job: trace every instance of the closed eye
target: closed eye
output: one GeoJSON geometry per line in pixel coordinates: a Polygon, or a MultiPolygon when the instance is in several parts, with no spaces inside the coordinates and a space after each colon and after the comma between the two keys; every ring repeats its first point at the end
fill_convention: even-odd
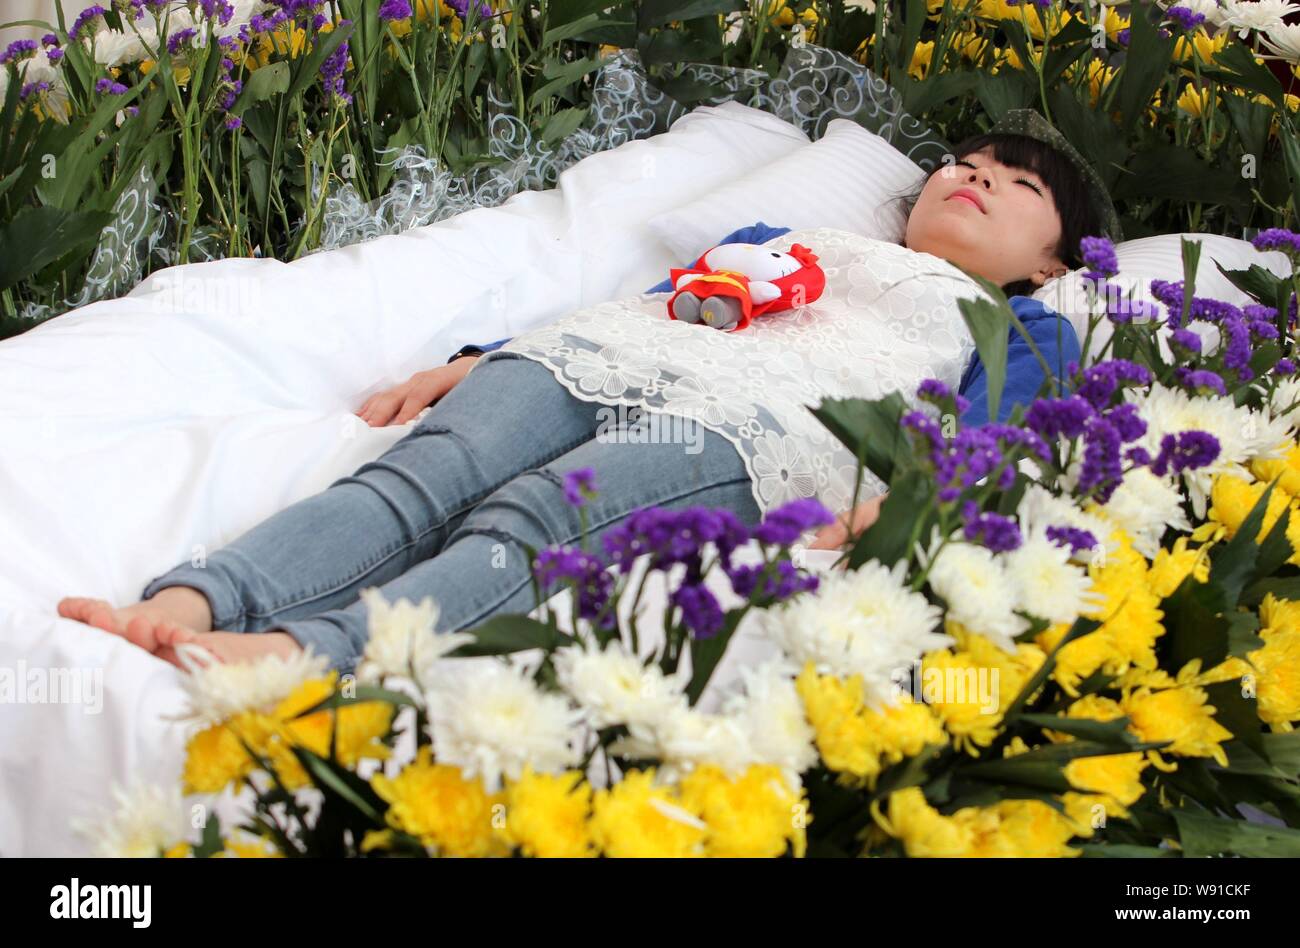
{"type": "MultiPolygon", "coordinates": [[[[1043,189],[1029,179],[1021,177],[1016,179],[1016,183],[1024,184],[1041,196],[1043,195],[1043,189]]],[[[958,159],[954,164],[965,165],[973,169],[977,166],[965,159],[958,159]]]]}

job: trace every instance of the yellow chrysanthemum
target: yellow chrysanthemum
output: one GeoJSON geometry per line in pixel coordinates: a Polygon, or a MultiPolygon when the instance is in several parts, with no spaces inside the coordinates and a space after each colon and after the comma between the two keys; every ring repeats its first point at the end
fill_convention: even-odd
{"type": "Polygon", "coordinates": [[[1217,97],[1209,87],[1198,89],[1189,83],[1183,89],[1177,98],[1176,105],[1182,111],[1194,117],[1199,117],[1210,109],[1211,100],[1217,103],[1217,97]]]}
{"type": "MultiPolygon", "coordinates": [[[[1108,86],[1118,73],[1117,69],[1107,66],[1100,59],[1089,59],[1086,69],[1091,102],[1095,107],[1108,86]]],[[[1079,76],[1079,68],[1076,63],[1067,70],[1067,74],[1072,81],[1079,76]]]]}
{"type": "Polygon", "coordinates": [[[1104,30],[1109,40],[1113,42],[1118,42],[1118,34],[1122,31],[1131,27],[1131,19],[1126,16],[1122,16],[1112,7],[1108,6],[1103,20],[1104,30]]]}
{"type": "Polygon", "coordinates": [[[258,755],[265,755],[267,741],[275,728],[275,722],[255,712],[245,712],[232,720],[210,726],[191,737],[187,744],[182,780],[185,793],[217,793],[233,782],[243,781],[258,765],[245,748],[245,743],[258,755]]]}
{"type": "Polygon", "coordinates": [[[597,791],[594,798],[591,831],[593,840],[605,855],[618,858],[662,858],[703,856],[707,828],[705,823],[686,809],[671,788],[654,785],[654,769],[627,772],[613,787],[597,791]]]}
{"type": "Polygon", "coordinates": [[[919,787],[910,787],[890,794],[887,819],[873,808],[877,821],[887,833],[901,841],[909,857],[1055,857],[1076,855],[1080,852],[1065,845],[1075,834],[1074,825],[1068,816],[1040,800],[1004,800],[992,806],[963,808],[950,816],[942,815],[927,803],[919,787]]]}
{"type": "Polygon", "coordinates": [[[803,792],[790,789],[779,768],[771,765],[752,765],[738,778],[732,779],[721,768],[711,765],[696,768],[682,780],[680,790],[681,804],[706,822],[705,852],[708,856],[726,858],[776,858],[791,850],[796,857],[802,857],[806,850],[806,824],[811,819],[803,792]]]}
{"type": "Polygon", "coordinates": [[[1213,56],[1225,48],[1231,31],[1225,31],[1214,37],[1210,37],[1203,27],[1198,26],[1190,35],[1184,34],[1179,35],[1175,44],[1173,54],[1174,58],[1185,62],[1190,69],[1193,53],[1197,56],[1201,65],[1214,65],[1213,56]]]}
{"type": "Polygon", "coordinates": [[[192,849],[190,844],[186,842],[178,842],[162,853],[163,858],[189,858],[192,854],[192,849]]]}
{"type": "MultiPolygon", "coordinates": [[[[1128,818],[1127,808],[1141,798],[1145,790],[1140,778],[1148,762],[1145,755],[1139,752],[1072,759],[1064,768],[1064,774],[1076,791],[1063,793],[1062,798],[1068,817],[1075,822],[1077,835],[1089,837],[1100,824],[1099,817],[1128,818]]],[[[1093,693],[1074,701],[1066,711],[1067,718],[1100,721],[1114,720],[1125,716],[1124,709],[1113,699],[1093,693]]],[[[1061,743],[1075,740],[1071,735],[1046,728],[1044,732],[1052,742],[1061,743]]]]}
{"type": "MultiPolygon", "coordinates": [[[[1258,481],[1252,482],[1230,472],[1215,476],[1211,492],[1211,505],[1207,513],[1208,520],[1223,527],[1225,536],[1230,539],[1234,537],[1250,512],[1268,487],[1266,483],[1258,481]]],[[[1256,536],[1256,542],[1262,543],[1291,502],[1291,497],[1277,485],[1272,491],[1261,527],[1256,536]]],[[[1198,531],[1196,536],[1202,536],[1205,531],[1198,531]]]]}
{"type": "Polygon", "coordinates": [[[1009,654],[983,636],[971,633],[950,620],[945,630],[957,640],[956,650],[945,649],[927,654],[922,661],[922,698],[942,722],[945,730],[953,736],[955,745],[973,754],[992,743],[998,734],[1003,712],[1045,660],[1045,652],[1035,644],[1019,643],[1015,654],[1009,654]]]}
{"type": "Polygon", "coordinates": [[[277,706],[272,716],[280,725],[269,749],[271,761],[282,783],[290,790],[309,785],[310,779],[291,749],[296,746],[307,749],[322,757],[329,757],[332,738],[335,745],[335,759],[347,767],[354,767],[362,759],[387,759],[391,749],[380,742],[390,729],[395,707],[384,702],[363,702],[346,705],[336,710],[323,710],[301,717],[297,716],[330,696],[336,688],[337,672],[331,672],[327,677],[305,681],[277,706]]]}
{"type": "Polygon", "coordinates": [[[535,773],[528,767],[519,780],[508,785],[505,791],[506,815],[502,835],[506,843],[527,856],[541,858],[576,858],[595,856],[588,825],[592,802],[592,789],[584,780],[582,772],[570,771],[556,775],[535,773]]]}
{"type": "Polygon", "coordinates": [[[990,45],[990,41],[984,37],[968,31],[960,31],[953,36],[952,45],[963,59],[973,62],[979,61],[990,45]]]}
{"type": "Polygon", "coordinates": [[[1209,546],[1188,547],[1189,538],[1184,536],[1176,540],[1172,549],[1160,549],[1150,567],[1148,579],[1151,590],[1161,599],[1168,598],[1190,574],[1198,582],[1203,583],[1209,580],[1209,546]]]}
{"type": "Polygon", "coordinates": [[[1300,602],[1276,597],[1273,593],[1267,593],[1261,603],[1259,612],[1262,638],[1276,631],[1300,631],[1300,602]]]}
{"type": "Polygon", "coordinates": [[[436,854],[455,857],[484,857],[503,851],[492,826],[494,807],[501,803],[500,795],[489,795],[479,779],[466,779],[459,767],[433,763],[428,745],[420,748],[415,759],[392,779],[379,772],[371,780],[372,789],[387,803],[386,822],[390,827],[415,837],[436,854]]]}
{"type": "MultiPolygon", "coordinates": [[[[1156,668],[1155,642],[1164,632],[1160,598],[1150,586],[1148,561],[1133,549],[1128,535],[1118,530],[1111,536],[1117,545],[1104,565],[1089,564],[1094,594],[1102,598],[1101,604],[1085,615],[1102,623],[1099,628],[1068,643],[1060,650],[1052,676],[1070,696],[1076,697],[1078,684],[1101,668],[1109,674],[1120,674],[1134,666],[1145,669],[1156,668]]],[[[1039,634],[1036,642],[1048,652],[1057,645],[1069,629],[1063,625],[1056,625],[1039,634]]]]}
{"type": "Polygon", "coordinates": [[[1260,635],[1265,643],[1263,647],[1247,654],[1253,671],[1259,718],[1277,731],[1290,731],[1294,729],[1293,722],[1300,720],[1300,630],[1292,626],[1279,628],[1261,627],[1260,635]]]}
{"type": "Polygon", "coordinates": [[[238,837],[231,837],[224,840],[223,851],[214,854],[219,857],[232,858],[283,858],[284,854],[269,840],[264,838],[245,834],[238,837]]]}
{"type": "Polygon", "coordinates": [[[908,70],[909,76],[919,79],[924,78],[928,73],[932,61],[935,45],[934,41],[923,41],[916,44],[908,70]]]}
{"type": "Polygon", "coordinates": [[[1159,766],[1165,766],[1160,755],[1165,753],[1193,757],[1211,757],[1223,767],[1229,762],[1221,744],[1234,736],[1214,719],[1214,706],[1207,705],[1208,697],[1202,688],[1192,685],[1179,685],[1155,690],[1147,685],[1125,690],[1120,704],[1130,719],[1130,729],[1144,742],[1173,742],[1159,751],[1151,751],[1152,762],[1159,766]]]}
{"type": "Polygon", "coordinates": [[[871,786],[885,767],[919,753],[928,744],[946,744],[948,739],[939,721],[927,706],[902,696],[897,704],[873,708],[865,707],[861,679],[856,675],[846,679],[818,674],[810,661],[796,679],[796,687],[815,733],[815,740],[820,756],[827,767],[845,778],[871,786]]]}

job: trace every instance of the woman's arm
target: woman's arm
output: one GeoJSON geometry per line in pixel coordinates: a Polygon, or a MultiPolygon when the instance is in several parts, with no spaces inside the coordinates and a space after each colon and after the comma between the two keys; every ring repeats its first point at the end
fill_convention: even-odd
{"type": "Polygon", "coordinates": [[[422,410],[445,395],[463,379],[477,359],[478,355],[464,355],[443,366],[416,373],[405,382],[372,396],[354,413],[372,427],[404,424],[412,419],[422,410]]]}

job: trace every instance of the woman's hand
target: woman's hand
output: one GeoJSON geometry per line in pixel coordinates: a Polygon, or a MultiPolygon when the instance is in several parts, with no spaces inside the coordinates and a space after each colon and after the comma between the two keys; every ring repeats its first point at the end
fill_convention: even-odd
{"type": "Polygon", "coordinates": [[[839,549],[848,541],[851,535],[855,537],[872,525],[878,518],[881,505],[887,495],[881,495],[856,506],[851,513],[838,516],[835,523],[823,527],[815,536],[813,542],[809,545],[808,549],[839,549]]]}
{"type": "Polygon", "coordinates": [[[462,380],[479,356],[463,356],[447,364],[433,369],[415,373],[409,380],[383,392],[373,395],[354,413],[373,427],[407,423],[422,410],[445,395],[462,380]]]}

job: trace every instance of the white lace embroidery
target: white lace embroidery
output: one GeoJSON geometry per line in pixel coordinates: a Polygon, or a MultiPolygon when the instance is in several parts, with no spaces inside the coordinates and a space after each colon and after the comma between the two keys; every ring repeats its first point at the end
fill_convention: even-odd
{"type": "MultiPolygon", "coordinates": [[[[827,277],[825,292],[815,303],[755,320],[747,329],[732,334],[667,318],[664,294],[647,294],[598,304],[516,337],[497,351],[513,351],[546,365],[574,396],[587,401],[630,406],[692,419],[727,438],[744,459],[756,502],[764,513],[792,499],[814,496],[836,513],[848,510],[853,494],[856,460],[808,410],[827,397],[877,398],[897,389],[911,403],[918,383],[936,377],[955,389],[975,347],[957,306],[958,299],[988,297],[975,281],[941,258],[849,232],[820,227],[790,232],[767,243],[782,251],[799,242],[817,252],[827,277]]],[[[878,495],[886,488],[875,476],[865,471],[859,501],[878,495]]]]}

